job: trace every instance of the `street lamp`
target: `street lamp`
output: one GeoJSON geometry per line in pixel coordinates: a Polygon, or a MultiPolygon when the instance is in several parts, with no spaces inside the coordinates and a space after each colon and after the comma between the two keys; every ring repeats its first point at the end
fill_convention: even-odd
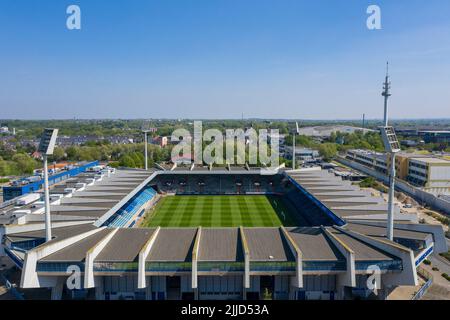
{"type": "Polygon", "coordinates": [[[46,241],[50,241],[52,239],[51,230],[50,201],[49,198],[48,170],[48,162],[47,160],[48,156],[53,154],[54,149],[58,132],[58,129],[45,128],[41,138],[38,150],[43,156],[44,168],[44,187],[45,209],[45,223],[46,237],[46,241]]]}

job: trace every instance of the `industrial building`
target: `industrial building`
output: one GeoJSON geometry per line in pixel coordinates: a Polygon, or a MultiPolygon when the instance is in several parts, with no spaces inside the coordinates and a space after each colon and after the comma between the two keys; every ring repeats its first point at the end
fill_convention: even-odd
{"type": "Polygon", "coordinates": [[[435,130],[428,130],[426,131],[418,131],[418,135],[423,138],[423,139],[425,143],[449,143],[450,141],[450,131],[446,131],[442,130],[441,131],[435,130]]]}
{"type": "Polygon", "coordinates": [[[67,190],[63,196],[53,198],[51,207],[53,239],[46,243],[42,210],[27,204],[28,214],[16,214],[17,208],[10,208],[0,216],[0,227],[5,254],[22,270],[21,288],[49,288],[52,299],[84,298],[89,299],[222,299],[261,299],[267,295],[274,299],[340,299],[365,298],[374,293],[367,285],[368,277],[377,269],[380,275],[376,298],[383,299],[398,285],[418,285],[416,268],[431,252],[443,252],[448,250],[441,226],[417,224],[416,217],[395,211],[394,242],[386,239],[387,204],[382,200],[325,170],[280,171],[272,176],[265,174],[258,168],[242,167],[174,167],[169,169],[145,170],[116,170],[105,168],[98,172],[84,173],[52,189],[53,196],[67,190]],[[282,194],[298,212],[301,221],[298,226],[254,227],[137,228],[139,220],[147,209],[153,207],[160,197],[169,194],[266,194],[273,193],[282,194]],[[72,275],[70,270],[79,270],[81,285],[74,290],[68,287],[68,278],[72,275]]]}
{"type": "MultiPolygon", "coordinates": [[[[295,148],[295,158],[297,162],[303,163],[314,162],[320,159],[320,156],[318,150],[307,148],[295,148]]],[[[285,146],[284,149],[284,156],[286,159],[291,160],[292,158],[293,152],[293,148],[290,146],[285,146]]]]}
{"type": "MultiPolygon", "coordinates": [[[[12,182],[10,186],[3,186],[3,200],[7,201],[26,194],[38,191],[41,189],[44,183],[44,179],[40,176],[37,175],[29,177],[23,178],[12,182]]],[[[99,161],[95,161],[91,162],[83,162],[73,166],[69,169],[53,174],[49,176],[49,185],[57,183],[75,176],[91,168],[99,165],[99,161]]]]}
{"type": "MultiPolygon", "coordinates": [[[[412,185],[433,193],[448,193],[450,190],[450,161],[444,159],[428,156],[405,153],[397,153],[395,161],[396,177],[408,182],[412,185]]],[[[390,163],[390,159],[389,155],[382,153],[364,150],[355,149],[347,151],[345,158],[365,166],[383,174],[387,174],[390,163]]]]}

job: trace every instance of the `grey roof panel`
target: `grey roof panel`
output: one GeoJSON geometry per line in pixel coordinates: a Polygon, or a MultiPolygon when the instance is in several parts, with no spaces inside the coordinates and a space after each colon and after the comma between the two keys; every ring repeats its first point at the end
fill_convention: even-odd
{"type": "Polygon", "coordinates": [[[132,228],[119,229],[113,237],[99,254],[95,260],[97,262],[131,262],[136,261],[140,251],[145,243],[149,240],[155,229],[150,229],[144,228],[140,229],[132,228]]]}
{"type": "MultiPolygon", "coordinates": [[[[72,237],[73,236],[96,229],[94,225],[90,223],[84,224],[64,227],[52,228],[52,232],[53,240],[50,241],[57,241],[72,237]]],[[[41,238],[45,238],[45,230],[44,229],[40,230],[25,232],[17,233],[6,235],[10,240],[15,242],[18,241],[23,241],[41,238]]]]}
{"type": "Polygon", "coordinates": [[[328,230],[343,242],[354,251],[355,255],[355,261],[380,261],[393,260],[392,256],[391,256],[379,249],[373,247],[342,232],[333,228],[328,228],[328,230]]]}
{"type": "Polygon", "coordinates": [[[279,228],[243,228],[249,249],[250,261],[293,261],[294,258],[290,249],[279,228]]]}
{"type": "Polygon", "coordinates": [[[333,192],[335,191],[331,191],[329,192],[315,192],[315,197],[319,199],[328,199],[349,198],[356,198],[370,196],[370,192],[360,191],[339,191],[333,192]]]}
{"type": "Polygon", "coordinates": [[[202,228],[200,240],[199,253],[198,261],[242,261],[243,259],[242,251],[240,242],[239,229],[237,228],[216,228],[212,229],[206,228],[202,228]]]}
{"type": "Polygon", "coordinates": [[[292,238],[299,248],[303,255],[303,260],[307,261],[309,260],[320,261],[318,260],[332,261],[336,261],[344,258],[331,242],[326,236],[320,228],[300,227],[293,227],[291,228],[286,228],[292,238]]]}
{"type": "MultiPolygon", "coordinates": [[[[380,237],[386,237],[387,232],[386,231],[386,227],[368,225],[356,223],[348,223],[345,227],[353,231],[364,234],[369,236],[380,237]]],[[[420,240],[425,241],[432,234],[415,231],[403,230],[394,228],[394,237],[409,239],[420,240]]]]}
{"type": "Polygon", "coordinates": [[[187,262],[192,260],[192,251],[197,229],[195,228],[169,228],[165,229],[160,229],[159,233],[146,261],[168,261],[187,262]]]}
{"type": "Polygon", "coordinates": [[[62,249],[50,255],[39,260],[41,262],[79,262],[84,261],[88,250],[95,246],[98,242],[102,240],[108,233],[113,231],[110,229],[104,229],[92,235],[62,249]]]}

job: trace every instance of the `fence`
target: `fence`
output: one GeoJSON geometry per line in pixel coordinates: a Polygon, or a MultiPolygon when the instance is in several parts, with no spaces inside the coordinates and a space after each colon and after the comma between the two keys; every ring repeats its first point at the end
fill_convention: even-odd
{"type": "Polygon", "coordinates": [[[22,294],[17,291],[17,290],[11,283],[4,275],[0,273],[0,280],[5,283],[5,286],[8,291],[18,300],[25,300],[22,294]]]}
{"type": "Polygon", "coordinates": [[[420,300],[425,294],[431,286],[433,282],[433,277],[429,272],[424,269],[420,268],[417,268],[417,273],[425,279],[429,279],[426,282],[420,289],[412,298],[411,300],[420,300]]]}

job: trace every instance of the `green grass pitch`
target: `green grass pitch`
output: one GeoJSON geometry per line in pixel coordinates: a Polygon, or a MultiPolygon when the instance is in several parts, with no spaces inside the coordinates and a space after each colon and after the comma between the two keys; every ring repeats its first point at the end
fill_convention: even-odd
{"type": "Polygon", "coordinates": [[[219,195],[215,196],[211,195],[188,196],[168,196],[161,199],[156,206],[148,211],[141,227],[153,227],[157,226],[166,227],[236,227],[240,226],[247,227],[264,227],[295,226],[296,222],[291,213],[281,198],[276,196],[254,195],[219,195]]]}

